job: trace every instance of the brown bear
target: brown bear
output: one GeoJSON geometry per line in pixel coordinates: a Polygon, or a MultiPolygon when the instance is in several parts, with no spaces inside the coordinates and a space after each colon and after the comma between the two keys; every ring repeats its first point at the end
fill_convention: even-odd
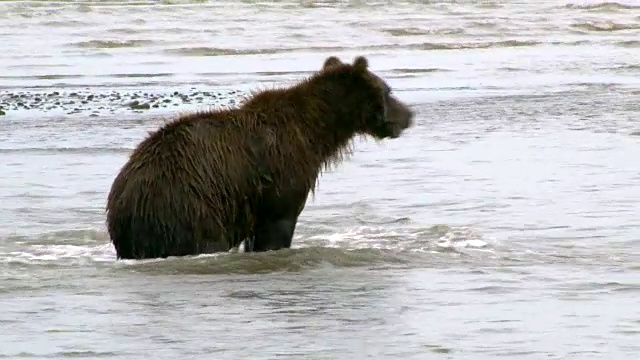
{"type": "Polygon", "coordinates": [[[193,255],[231,250],[245,240],[245,251],[267,251],[290,247],[298,218],[323,169],[338,162],[349,153],[351,141],[355,136],[367,134],[377,139],[396,138],[412,124],[413,111],[393,96],[387,83],[368,70],[368,60],[362,56],[356,57],[353,64],[343,63],[335,56],[326,58],[322,69],[293,87],[256,92],[237,107],[182,115],[153,132],[137,146],[113,182],[107,201],[107,229],[119,259],[137,259],[193,255]]]}

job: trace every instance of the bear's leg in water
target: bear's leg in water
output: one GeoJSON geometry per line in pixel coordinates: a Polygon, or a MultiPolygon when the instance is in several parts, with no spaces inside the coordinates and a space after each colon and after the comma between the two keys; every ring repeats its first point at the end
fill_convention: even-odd
{"type": "Polygon", "coordinates": [[[262,251],[276,250],[290,248],[292,243],[292,239],[297,225],[298,218],[305,206],[309,191],[309,189],[305,182],[301,185],[297,184],[284,189],[278,189],[272,186],[268,187],[264,190],[255,214],[255,225],[253,233],[253,238],[245,248],[245,251],[264,252],[262,251]]]}
{"type": "Polygon", "coordinates": [[[292,217],[275,220],[269,220],[258,224],[256,228],[255,238],[252,242],[252,247],[251,251],[258,252],[273,250],[277,250],[285,248],[290,248],[297,221],[297,216],[292,216],[292,217]]]}
{"type": "Polygon", "coordinates": [[[302,206],[290,208],[289,206],[263,209],[257,217],[253,232],[253,236],[244,239],[244,252],[261,252],[286,248],[290,248],[298,219],[302,206]],[[282,211],[286,209],[290,211],[282,211]]]}

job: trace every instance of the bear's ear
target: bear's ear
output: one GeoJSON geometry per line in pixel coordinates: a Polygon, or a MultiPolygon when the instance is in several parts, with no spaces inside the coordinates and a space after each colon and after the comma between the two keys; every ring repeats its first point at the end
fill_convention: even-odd
{"type": "Polygon", "coordinates": [[[368,67],[368,61],[366,57],[363,56],[359,56],[355,58],[353,65],[354,68],[359,71],[367,71],[368,67]]]}
{"type": "Polygon", "coordinates": [[[334,56],[329,56],[325,61],[323,65],[323,69],[325,69],[336,66],[341,65],[342,63],[338,58],[334,56]]]}

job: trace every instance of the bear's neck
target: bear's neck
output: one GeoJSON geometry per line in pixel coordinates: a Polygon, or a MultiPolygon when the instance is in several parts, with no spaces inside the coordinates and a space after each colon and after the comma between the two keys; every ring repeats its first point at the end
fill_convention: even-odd
{"type": "Polygon", "coordinates": [[[336,80],[320,75],[291,88],[264,91],[256,94],[241,107],[252,115],[251,117],[260,118],[275,129],[279,139],[278,147],[290,156],[304,158],[304,167],[318,168],[336,163],[349,153],[351,141],[357,132],[355,127],[357,120],[349,115],[351,109],[345,109],[346,99],[340,94],[347,91],[341,88],[333,89],[336,80]]]}
{"type": "Polygon", "coordinates": [[[306,143],[318,156],[319,166],[340,161],[345,154],[349,152],[351,141],[357,132],[355,128],[353,119],[348,119],[347,111],[343,111],[344,103],[336,103],[336,97],[322,87],[310,83],[292,89],[291,96],[286,98],[289,103],[285,105],[298,116],[293,120],[291,125],[296,127],[304,138],[306,143]]]}

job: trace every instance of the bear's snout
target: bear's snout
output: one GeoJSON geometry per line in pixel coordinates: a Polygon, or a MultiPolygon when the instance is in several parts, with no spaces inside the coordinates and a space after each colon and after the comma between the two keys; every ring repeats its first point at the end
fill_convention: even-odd
{"type": "Polygon", "coordinates": [[[391,128],[391,132],[390,137],[393,138],[400,136],[403,131],[413,125],[415,115],[414,111],[405,104],[394,97],[389,97],[388,105],[388,122],[391,128]]]}

